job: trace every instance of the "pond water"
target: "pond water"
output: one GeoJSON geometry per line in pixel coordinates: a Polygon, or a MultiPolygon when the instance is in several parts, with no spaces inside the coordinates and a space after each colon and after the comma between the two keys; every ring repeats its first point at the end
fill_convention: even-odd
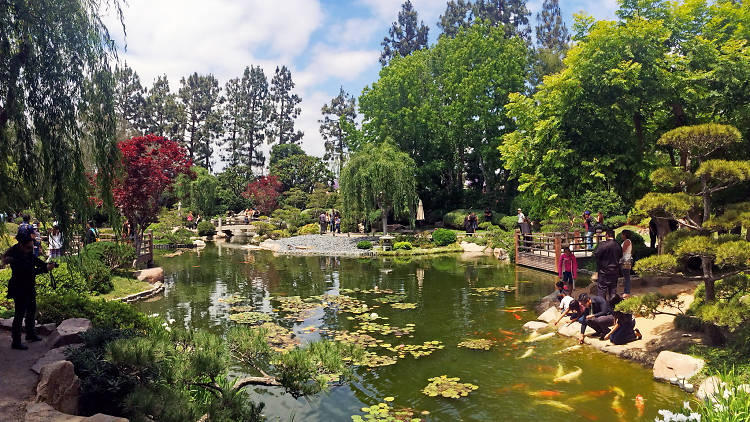
{"type": "MultiPolygon", "coordinates": [[[[204,250],[158,260],[165,269],[167,288],[163,298],[136,305],[144,312],[175,320],[172,325],[208,329],[221,333],[235,323],[228,320],[230,305],[218,300],[236,294],[245,297],[264,312],[272,312],[277,303],[270,300],[274,296],[309,296],[338,293],[342,289],[389,289],[406,294],[406,302],[418,304],[414,310],[398,310],[373,300],[378,295],[347,293],[364,301],[389,320],[378,322],[400,327],[415,323],[413,338],[373,335],[393,344],[421,344],[426,341],[439,340],[446,347],[418,360],[408,355],[393,365],[370,369],[358,367],[351,382],[312,397],[296,399],[278,389],[250,389],[253,399],[266,403],[265,413],[271,420],[320,421],[351,421],[351,415],[362,414],[361,408],[382,402],[385,397],[394,397],[393,406],[413,408],[423,420],[444,421],[543,421],[574,416],[577,420],[624,421],[653,420],[658,409],[678,407],[687,396],[674,387],[652,381],[651,371],[639,365],[587,348],[560,354],[554,353],[575,344],[574,340],[557,336],[539,342],[514,344],[517,340],[528,338],[520,326],[535,317],[534,306],[541,297],[552,291],[554,279],[551,275],[503,264],[489,257],[465,257],[454,255],[405,260],[401,259],[274,256],[270,252],[250,251],[226,244],[210,244],[204,250]],[[428,383],[428,379],[441,375],[456,377],[480,387],[459,400],[426,396],[421,391],[428,383]],[[485,338],[498,342],[490,351],[457,348],[457,344],[467,338],[485,338]],[[580,379],[567,383],[552,382],[559,364],[566,373],[581,368],[580,379]],[[514,292],[493,292],[488,296],[478,296],[476,287],[515,286],[514,292]],[[639,412],[633,399],[639,394],[645,398],[645,407],[639,412]],[[531,356],[521,359],[530,344],[536,348],[531,356]],[[525,312],[507,312],[520,306],[530,310],[525,312]],[[616,399],[618,388],[624,392],[624,397],[616,399]]],[[[275,318],[280,324],[292,329],[303,342],[320,339],[319,329],[355,331],[358,321],[346,319],[352,315],[321,308],[312,313],[303,323],[275,318]],[[318,328],[310,333],[310,325],[318,328]]]]}

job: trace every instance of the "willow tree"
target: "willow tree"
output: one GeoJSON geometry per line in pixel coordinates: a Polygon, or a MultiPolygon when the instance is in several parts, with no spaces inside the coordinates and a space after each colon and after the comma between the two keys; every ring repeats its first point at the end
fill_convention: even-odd
{"type": "Polygon", "coordinates": [[[343,200],[344,210],[347,215],[373,222],[380,219],[382,223],[383,234],[387,234],[387,223],[388,215],[392,212],[395,218],[408,217],[413,224],[417,198],[415,177],[416,167],[413,159],[407,154],[399,150],[390,139],[380,144],[367,144],[351,157],[341,173],[340,183],[343,200]]]}
{"type": "MultiPolygon", "coordinates": [[[[27,208],[42,197],[50,204],[64,231],[70,220],[66,218],[71,208],[75,208],[79,216],[84,215],[89,191],[89,182],[85,175],[87,171],[98,170],[97,182],[108,192],[116,160],[114,111],[110,63],[116,52],[115,44],[101,18],[103,10],[112,7],[122,17],[119,0],[90,1],[76,0],[14,0],[1,2],[0,13],[0,150],[0,191],[10,195],[0,195],[0,210],[27,208]],[[82,157],[82,143],[92,142],[93,162],[87,166],[82,157]]],[[[111,204],[110,194],[102,197],[111,204]]]]}
{"type": "Polygon", "coordinates": [[[680,272],[691,258],[700,258],[702,274],[695,277],[704,281],[706,300],[710,302],[716,299],[714,282],[750,270],[750,242],[737,235],[718,234],[750,225],[750,203],[746,194],[724,195],[721,202],[717,200],[718,194],[750,181],[750,161],[716,158],[740,144],[741,138],[739,131],[731,125],[706,124],[694,126],[684,126],[665,133],[658,141],[659,145],[672,148],[680,154],[680,165],[660,168],[651,173],[651,180],[659,192],[651,192],[636,202],[636,208],[645,212],[660,225],[671,219],[678,221],[682,228],[662,241],[659,255],[640,260],[636,266],[636,271],[643,274],[671,275],[680,272]]]}

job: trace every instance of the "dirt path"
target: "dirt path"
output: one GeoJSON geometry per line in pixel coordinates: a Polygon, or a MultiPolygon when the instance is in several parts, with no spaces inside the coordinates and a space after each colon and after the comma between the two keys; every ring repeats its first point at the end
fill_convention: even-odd
{"type": "Polygon", "coordinates": [[[39,378],[31,369],[38,359],[42,357],[49,349],[44,341],[32,343],[28,343],[29,351],[14,350],[10,348],[11,340],[10,333],[4,330],[0,330],[0,422],[17,422],[25,420],[26,403],[34,398],[34,390],[39,378]]]}

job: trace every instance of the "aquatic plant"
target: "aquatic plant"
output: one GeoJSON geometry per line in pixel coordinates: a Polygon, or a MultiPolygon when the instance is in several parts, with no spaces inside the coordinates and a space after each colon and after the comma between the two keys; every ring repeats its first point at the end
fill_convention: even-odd
{"type": "Polygon", "coordinates": [[[391,306],[394,309],[405,310],[414,309],[418,308],[416,303],[392,303],[391,306]]]}
{"type": "Polygon", "coordinates": [[[467,339],[458,343],[458,347],[467,348],[477,350],[488,350],[494,345],[493,341],[486,339],[467,339]]]}
{"type": "Polygon", "coordinates": [[[358,415],[351,415],[352,422],[376,421],[377,422],[393,422],[397,421],[410,422],[418,422],[422,420],[419,418],[414,418],[416,411],[410,408],[406,408],[396,409],[390,406],[387,402],[391,402],[395,399],[392,397],[386,397],[383,402],[372,406],[360,408],[362,412],[366,413],[365,417],[358,415]]]}
{"type": "Polygon", "coordinates": [[[373,352],[366,352],[359,358],[352,361],[356,365],[371,367],[376,367],[393,365],[397,362],[397,358],[383,355],[379,355],[373,352]]]}
{"type": "Polygon", "coordinates": [[[390,294],[380,297],[376,298],[375,301],[382,303],[393,303],[402,302],[406,299],[406,295],[402,294],[390,294]]]}
{"type": "Polygon", "coordinates": [[[259,324],[264,322],[268,322],[272,320],[271,316],[267,314],[259,312],[254,312],[242,312],[231,314],[229,315],[229,319],[237,323],[248,324],[259,324]]]}
{"type": "Polygon", "coordinates": [[[397,353],[399,358],[404,358],[408,354],[417,359],[423,357],[431,355],[435,351],[445,348],[441,341],[434,340],[432,341],[427,341],[420,345],[412,345],[400,344],[395,346],[388,343],[381,343],[380,346],[390,351],[397,353]]]}
{"type": "Polygon", "coordinates": [[[238,306],[234,306],[230,307],[230,312],[248,312],[252,311],[256,308],[255,307],[250,305],[242,305],[238,306]]]}
{"type": "Polygon", "coordinates": [[[342,331],[334,334],[334,340],[339,342],[357,345],[361,347],[376,347],[381,340],[376,339],[368,334],[358,331],[350,332],[346,331],[342,331]]]}
{"type": "Polygon", "coordinates": [[[421,391],[426,395],[433,397],[439,396],[456,399],[467,396],[472,391],[478,389],[478,386],[468,383],[460,383],[460,378],[456,377],[452,378],[447,377],[447,375],[441,375],[441,376],[428,379],[431,382],[421,391]]]}
{"type": "Polygon", "coordinates": [[[389,324],[381,324],[370,322],[362,322],[358,328],[363,331],[378,333],[382,335],[388,335],[392,334],[398,337],[405,335],[412,334],[415,328],[414,324],[407,324],[403,327],[390,326],[389,324]]]}
{"type": "Polygon", "coordinates": [[[234,295],[218,299],[218,302],[230,304],[230,305],[244,302],[248,300],[248,299],[239,295],[236,294],[234,295]]]}

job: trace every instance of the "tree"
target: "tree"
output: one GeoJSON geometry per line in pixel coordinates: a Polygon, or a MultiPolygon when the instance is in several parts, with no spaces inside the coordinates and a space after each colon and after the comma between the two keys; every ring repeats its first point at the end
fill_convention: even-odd
{"type": "Polygon", "coordinates": [[[439,18],[438,26],[447,37],[454,37],[461,29],[466,27],[472,20],[471,16],[472,4],[470,0],[449,0],[446,5],[446,11],[439,18]]]}
{"type": "Polygon", "coordinates": [[[273,146],[270,152],[270,156],[269,165],[273,166],[282,160],[293,156],[300,155],[305,155],[304,151],[299,145],[295,144],[278,144],[273,146]]]}
{"type": "Polygon", "coordinates": [[[151,223],[156,222],[158,213],[161,207],[160,199],[165,192],[170,189],[179,174],[185,174],[189,172],[191,164],[183,149],[175,142],[157,135],[147,135],[132,138],[118,143],[122,159],[123,174],[119,176],[113,189],[114,200],[117,206],[130,222],[132,230],[137,234],[135,241],[135,247],[138,252],[144,230],[151,223]]]}
{"type": "Polygon", "coordinates": [[[271,109],[270,120],[268,126],[268,143],[286,144],[287,143],[298,144],[303,136],[303,132],[294,130],[295,119],[299,116],[301,109],[298,105],[301,101],[300,97],[292,92],[295,86],[290,71],[285,65],[280,68],[277,67],[273,78],[272,78],[269,97],[271,105],[271,109]]]}
{"type": "Polygon", "coordinates": [[[397,21],[392,23],[388,36],[384,38],[381,44],[383,48],[380,59],[381,66],[386,66],[396,56],[405,57],[415,51],[427,48],[428,44],[428,35],[429,29],[423,22],[418,20],[418,13],[414,8],[410,0],[406,0],[402,5],[398,15],[397,21]]]}
{"type": "Polygon", "coordinates": [[[413,224],[417,200],[415,175],[416,167],[414,160],[407,154],[400,151],[390,140],[380,144],[369,144],[353,155],[342,171],[341,178],[341,190],[345,213],[359,219],[363,218],[371,222],[380,219],[382,223],[383,234],[387,234],[387,227],[388,215],[392,212],[396,218],[403,217],[408,217],[413,224]]]}
{"type": "Polygon", "coordinates": [[[199,167],[195,167],[195,177],[190,184],[190,196],[192,208],[207,219],[223,211],[219,209],[219,183],[216,177],[212,175],[205,168],[199,167]]]}
{"type": "Polygon", "coordinates": [[[455,37],[461,30],[469,27],[478,20],[483,21],[491,26],[503,28],[507,37],[518,36],[528,42],[530,35],[529,20],[530,12],[526,7],[526,0],[478,0],[472,3],[471,0],[452,0],[447,3],[445,13],[441,15],[438,25],[448,37],[455,37]]]}
{"type": "Polygon", "coordinates": [[[306,154],[288,156],[277,161],[270,167],[270,174],[278,178],[281,185],[281,191],[286,191],[295,187],[306,193],[310,194],[317,183],[327,183],[334,177],[326,165],[324,161],[317,157],[310,156],[306,154]]]}
{"type": "Polygon", "coordinates": [[[145,125],[145,101],[144,96],[146,91],[141,84],[140,79],[137,73],[125,63],[122,67],[117,66],[114,73],[116,82],[115,89],[115,109],[121,124],[125,126],[127,132],[133,132],[136,134],[141,134],[145,125]]]}
{"type": "Polygon", "coordinates": [[[220,92],[217,79],[212,75],[200,75],[194,73],[186,79],[182,77],[179,95],[184,110],[186,126],[186,135],[183,144],[188,153],[190,159],[196,163],[210,170],[212,165],[211,160],[214,145],[222,131],[222,124],[220,106],[221,101],[220,92]]]}
{"type": "Polygon", "coordinates": [[[245,191],[248,185],[253,179],[252,172],[249,168],[241,166],[229,166],[216,176],[218,180],[223,205],[228,209],[237,212],[241,211],[247,208],[247,200],[242,195],[245,191]]]}
{"type": "Polygon", "coordinates": [[[326,152],[323,159],[334,161],[338,156],[338,172],[340,173],[345,161],[345,157],[349,150],[349,146],[347,142],[345,129],[347,124],[353,124],[356,117],[355,103],[355,98],[344,91],[342,86],[338,95],[331,100],[330,104],[324,104],[321,110],[324,119],[319,120],[320,126],[320,132],[325,142],[325,148],[326,152]]]}
{"type": "Polygon", "coordinates": [[[184,109],[179,102],[176,95],[170,91],[170,86],[166,75],[161,75],[155,80],[145,99],[145,132],[151,134],[162,136],[180,143],[184,141],[185,121],[184,109]]]}
{"type": "Polygon", "coordinates": [[[121,3],[117,0],[94,2],[84,2],[77,0],[16,0],[12,2],[5,1],[0,8],[0,141],[0,208],[6,211],[27,208],[31,202],[43,196],[50,206],[64,233],[70,233],[70,209],[77,209],[79,217],[84,214],[89,189],[81,142],[90,140],[94,162],[92,166],[99,170],[100,176],[96,179],[100,189],[110,184],[117,163],[115,143],[114,107],[112,103],[114,82],[110,70],[110,61],[116,51],[116,45],[103,22],[103,10],[111,10],[122,21],[121,3]],[[84,114],[96,118],[86,122],[87,127],[97,133],[97,137],[83,137],[80,119],[84,114]]]}
{"type": "Polygon", "coordinates": [[[537,85],[541,82],[543,76],[559,72],[563,66],[563,59],[569,48],[570,38],[566,25],[562,17],[558,0],[545,0],[542,6],[542,11],[537,13],[536,39],[537,43],[537,49],[535,50],[534,77],[532,84],[537,85]]]}
{"type": "Polygon", "coordinates": [[[264,215],[269,215],[277,207],[280,194],[281,185],[276,176],[268,175],[260,178],[253,182],[249,183],[246,190],[242,195],[251,200],[254,206],[264,215]]]}
{"type": "Polygon", "coordinates": [[[663,224],[669,220],[677,220],[685,230],[675,238],[667,251],[664,238],[660,229],[660,256],[646,258],[636,264],[636,271],[643,274],[671,274],[677,272],[679,263],[691,258],[700,258],[702,275],[695,277],[704,280],[706,302],[715,301],[715,281],[750,270],[750,242],[737,236],[715,236],[717,231],[738,226],[750,227],[750,221],[743,219],[741,212],[724,216],[721,209],[740,210],[749,209],[747,202],[732,201],[720,208],[714,201],[719,193],[737,185],[750,181],[750,161],[715,158],[718,153],[727,151],[741,140],[739,131],[731,126],[712,124],[684,126],[665,133],[659,140],[660,145],[672,147],[683,157],[684,165],[676,167],[668,166],[657,169],[651,175],[651,180],[661,192],[650,192],[636,202],[636,208],[663,224]]]}
{"type": "Polygon", "coordinates": [[[234,78],[227,82],[225,89],[227,99],[224,122],[226,135],[224,160],[233,165],[242,165],[251,170],[255,167],[262,167],[265,162],[264,156],[260,146],[263,142],[270,112],[268,100],[268,81],[261,67],[246,67],[241,78],[234,78]]]}

